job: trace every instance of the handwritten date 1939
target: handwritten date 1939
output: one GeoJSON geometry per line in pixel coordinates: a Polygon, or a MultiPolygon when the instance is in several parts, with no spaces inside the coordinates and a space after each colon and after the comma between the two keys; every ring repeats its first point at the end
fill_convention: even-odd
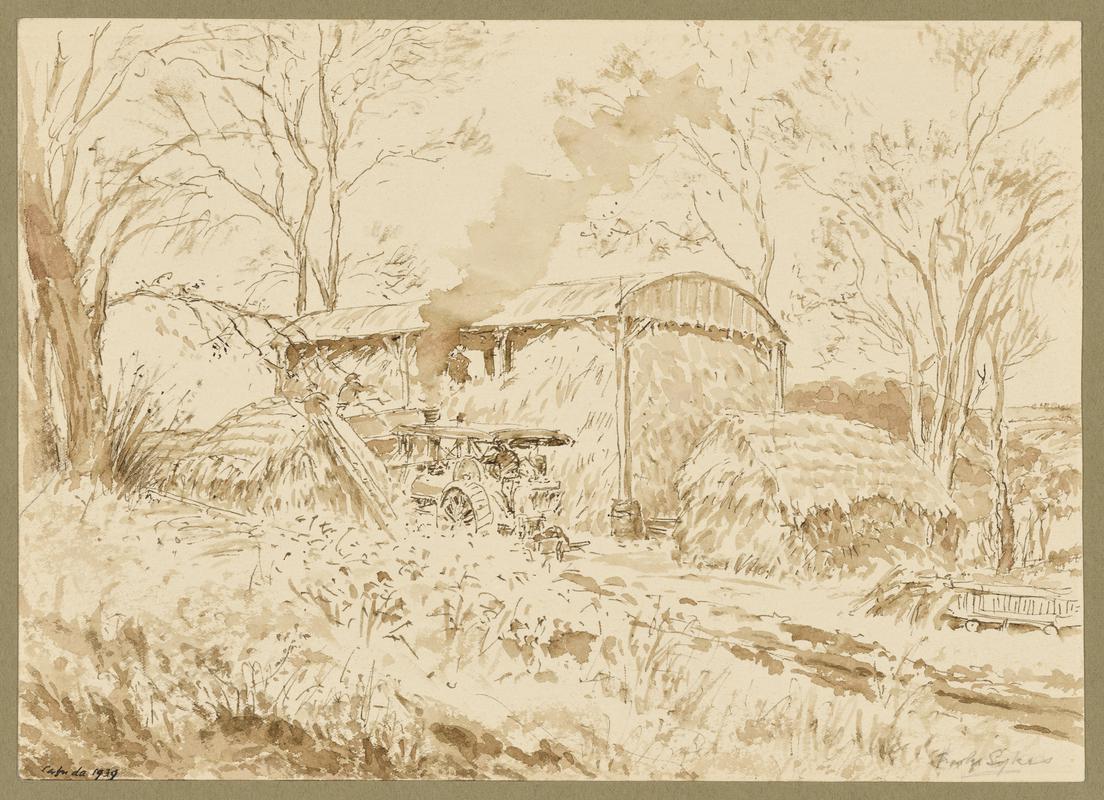
{"type": "Polygon", "coordinates": [[[90,770],[83,767],[77,767],[73,769],[63,767],[45,766],[42,771],[48,776],[54,778],[98,780],[115,780],[119,773],[118,768],[114,767],[108,768],[94,768],[90,770]]]}

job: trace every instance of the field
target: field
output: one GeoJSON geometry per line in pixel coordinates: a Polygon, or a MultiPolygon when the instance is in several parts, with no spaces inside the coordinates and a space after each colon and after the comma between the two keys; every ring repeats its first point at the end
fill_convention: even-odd
{"type": "Polygon", "coordinates": [[[959,779],[1078,778],[1084,768],[1081,634],[953,630],[929,619],[906,625],[892,616],[868,617],[853,608],[870,584],[832,580],[814,586],[749,580],[677,564],[668,541],[618,543],[593,531],[572,531],[594,544],[560,562],[530,553],[515,539],[499,536],[451,539],[424,525],[383,532],[318,517],[262,521],[156,498],[125,501],[110,495],[53,486],[25,504],[21,522],[21,771],[28,778],[59,770],[116,769],[121,778],[229,777],[664,779],[681,778],[959,779]],[[970,659],[958,656],[968,636],[970,659]]]}

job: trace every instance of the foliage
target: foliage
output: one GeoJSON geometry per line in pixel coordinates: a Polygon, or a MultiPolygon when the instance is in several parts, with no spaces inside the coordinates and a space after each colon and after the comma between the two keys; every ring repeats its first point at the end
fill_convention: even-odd
{"type": "MultiPolygon", "coordinates": [[[[29,510],[22,533],[47,546],[29,552],[28,574],[50,559],[50,579],[26,583],[21,621],[21,770],[30,777],[49,765],[66,767],[94,763],[118,767],[122,777],[593,778],[878,778],[940,774],[934,765],[939,748],[976,741],[1029,748],[1034,734],[1001,727],[994,717],[939,716],[926,679],[905,657],[836,633],[769,621],[722,605],[708,618],[663,587],[663,578],[590,561],[543,562],[499,537],[473,540],[454,550],[437,532],[409,531],[395,542],[334,519],[303,518],[288,525],[215,517],[172,504],[130,506],[103,495],[87,505],[64,492],[29,510]],[[665,595],[657,602],[635,586],[640,578],[665,595]]],[[[723,594],[711,583],[694,602],[723,602],[723,594]]],[[[960,687],[943,685],[946,703],[960,687]]]]}
{"type": "Polygon", "coordinates": [[[683,512],[674,534],[682,556],[746,573],[771,576],[787,573],[815,579],[849,571],[865,575],[883,563],[953,563],[958,533],[953,502],[913,452],[879,430],[828,416],[792,413],[776,416],[733,414],[718,419],[705,434],[678,476],[683,512]]]}
{"type": "MultiPolygon", "coordinates": [[[[781,221],[768,208],[783,187],[780,177],[788,153],[820,148],[831,142],[830,121],[844,117],[854,100],[845,98],[837,89],[833,73],[849,61],[847,37],[840,28],[816,23],[764,23],[736,31],[703,22],[686,23],[679,57],[698,65],[702,85],[720,92],[709,126],[685,122],[663,141],[661,154],[641,172],[632,191],[614,196],[591,218],[587,233],[602,256],[619,249],[646,250],[650,259],[662,259],[677,253],[699,254],[706,247],[719,256],[732,277],[767,303],[781,221]]],[[[554,99],[564,105],[586,104],[616,110],[658,71],[667,68],[670,50],[617,46],[595,80],[560,80],[554,99]]]]}
{"type": "Polygon", "coordinates": [[[842,269],[850,278],[836,298],[825,297],[815,282],[801,300],[807,310],[829,302],[842,318],[870,333],[878,346],[899,357],[912,397],[910,438],[950,487],[961,433],[978,392],[979,343],[996,325],[1005,296],[1026,270],[1040,267],[1038,259],[1024,256],[1048,237],[1059,253],[1042,261],[1042,267],[1066,272],[1075,247],[1063,227],[1075,211],[1078,179],[1067,158],[1042,135],[1035,118],[1075,99],[1080,80],[1055,77],[1077,47],[1075,39],[1062,37],[1047,26],[987,26],[927,27],[922,40],[933,50],[936,72],[947,81],[948,114],[889,123],[871,116],[854,141],[844,141],[830,168],[795,158],[791,173],[826,202],[826,270],[842,269]],[[920,412],[923,382],[931,383],[935,400],[930,420],[920,412]]]}

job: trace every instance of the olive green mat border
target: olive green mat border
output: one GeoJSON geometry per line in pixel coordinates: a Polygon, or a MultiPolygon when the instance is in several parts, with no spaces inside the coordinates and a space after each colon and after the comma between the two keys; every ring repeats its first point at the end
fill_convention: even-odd
{"type": "Polygon", "coordinates": [[[1085,428],[1085,548],[1087,719],[1087,782],[1078,784],[755,783],[620,783],[398,782],[393,783],[256,781],[79,782],[19,781],[16,770],[17,614],[17,319],[16,110],[16,34],[18,17],[341,18],[695,19],[1075,19],[1083,22],[1085,253],[1098,254],[1104,250],[1100,188],[1104,118],[1101,87],[1104,22],[1104,2],[1078,2],[1007,0],[908,2],[817,0],[763,0],[739,3],[654,0],[630,2],[515,2],[511,1],[361,2],[334,0],[248,2],[243,0],[157,2],[153,0],[3,2],[0,47],[0,137],[4,182],[0,198],[0,290],[4,310],[0,315],[0,438],[3,478],[0,482],[0,694],[0,797],[19,798],[101,797],[216,798],[259,797],[298,800],[303,797],[394,798],[457,800],[511,797],[698,798],[815,796],[878,800],[947,795],[975,798],[1082,798],[1104,796],[1104,751],[1102,743],[1102,643],[1098,635],[1102,592],[1102,434],[1099,396],[1104,389],[1102,327],[1093,324],[1092,313],[1104,299],[1104,274],[1096,268],[1100,258],[1086,257],[1084,280],[1086,318],[1083,361],[1083,405],[1085,428]]]}

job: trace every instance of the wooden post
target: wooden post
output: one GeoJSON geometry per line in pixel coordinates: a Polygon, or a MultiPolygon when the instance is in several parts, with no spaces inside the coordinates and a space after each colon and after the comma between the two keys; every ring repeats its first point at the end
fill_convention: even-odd
{"type": "Polygon", "coordinates": [[[495,340],[493,355],[494,372],[495,376],[503,376],[508,372],[511,367],[511,355],[509,349],[509,329],[505,330],[496,330],[494,334],[495,340]]]}
{"type": "Polygon", "coordinates": [[[404,333],[399,335],[397,349],[399,364],[401,384],[401,400],[403,409],[409,408],[410,402],[410,370],[408,346],[409,334],[404,333]]]}
{"type": "Polygon", "coordinates": [[[771,365],[775,383],[775,410],[779,412],[784,411],[785,384],[785,342],[779,341],[771,348],[771,365]]]}
{"type": "Polygon", "coordinates": [[[286,353],[284,347],[281,343],[278,342],[271,345],[274,353],[273,364],[274,362],[275,381],[274,392],[276,396],[282,395],[285,387],[285,378],[288,370],[286,353]]]}
{"type": "Polygon", "coordinates": [[[615,351],[616,406],[615,411],[619,469],[618,498],[624,501],[632,501],[631,428],[631,390],[629,381],[630,373],[630,356],[628,346],[628,320],[624,315],[618,315],[616,324],[614,345],[615,351]]]}
{"type": "Polygon", "coordinates": [[[614,342],[616,393],[615,398],[615,423],[618,453],[618,479],[617,496],[614,500],[611,514],[613,534],[617,536],[640,537],[643,533],[643,522],[639,503],[633,498],[631,440],[631,397],[630,320],[623,314],[619,313],[616,322],[614,342]]]}

